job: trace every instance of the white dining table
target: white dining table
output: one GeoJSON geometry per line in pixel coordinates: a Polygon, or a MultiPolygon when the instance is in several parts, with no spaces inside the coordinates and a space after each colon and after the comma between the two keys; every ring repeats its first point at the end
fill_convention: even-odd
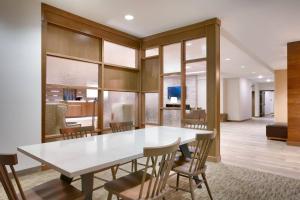
{"type": "Polygon", "coordinates": [[[213,133],[211,131],[172,127],[158,126],[149,128],[127,131],[111,134],[106,134],[81,138],[44,143],[18,147],[18,151],[36,160],[61,173],[63,177],[72,178],[80,175],[82,179],[82,189],[87,199],[92,199],[93,183],[93,179],[94,173],[102,169],[124,163],[143,157],[143,147],[149,147],[162,146],[170,144],[181,138],[181,146],[188,146],[185,144],[195,141],[196,134],[207,133],[213,133]]]}

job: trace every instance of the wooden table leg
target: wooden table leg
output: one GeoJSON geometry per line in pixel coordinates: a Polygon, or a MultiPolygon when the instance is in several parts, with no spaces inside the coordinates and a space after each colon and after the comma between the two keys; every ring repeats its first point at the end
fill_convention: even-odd
{"type": "Polygon", "coordinates": [[[73,180],[73,178],[70,178],[62,174],[61,173],[60,178],[61,180],[69,184],[71,184],[71,183],[73,180]]]}
{"type": "MultiPolygon", "coordinates": [[[[185,158],[192,158],[192,155],[188,147],[188,144],[182,144],[184,145],[180,145],[179,147],[182,154],[185,158]]],[[[201,181],[199,177],[200,176],[194,176],[193,179],[194,179],[196,184],[198,185],[201,181]]],[[[198,188],[202,188],[201,183],[198,187],[198,188]]]]}
{"type": "Polygon", "coordinates": [[[82,187],[82,192],[83,192],[85,196],[85,200],[92,200],[93,188],[93,181],[94,173],[87,173],[89,174],[85,174],[81,175],[82,187]]]}

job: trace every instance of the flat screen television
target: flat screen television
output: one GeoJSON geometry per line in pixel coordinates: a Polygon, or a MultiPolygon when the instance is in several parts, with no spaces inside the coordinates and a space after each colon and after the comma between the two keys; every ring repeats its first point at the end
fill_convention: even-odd
{"type": "Polygon", "coordinates": [[[177,97],[178,100],[181,99],[181,87],[179,86],[171,86],[173,87],[168,87],[168,99],[171,99],[171,97],[177,97]]]}

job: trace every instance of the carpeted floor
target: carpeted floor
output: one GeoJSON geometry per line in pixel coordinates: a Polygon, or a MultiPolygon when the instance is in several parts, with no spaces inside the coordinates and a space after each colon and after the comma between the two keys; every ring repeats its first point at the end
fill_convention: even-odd
{"type": "MultiPolygon", "coordinates": [[[[300,200],[300,180],[298,180],[280,176],[233,166],[221,163],[208,163],[208,167],[207,176],[212,193],[215,200],[291,200],[300,200]]],[[[42,171],[31,175],[20,177],[21,183],[24,189],[28,189],[43,182],[59,177],[58,173],[52,170],[42,171]]],[[[166,199],[180,200],[191,199],[189,193],[181,192],[174,192],[169,193],[171,194],[166,199]]],[[[197,199],[201,199],[205,200],[209,199],[205,186],[203,184],[203,188],[195,191],[197,199]]],[[[106,199],[107,194],[104,189],[100,189],[96,191],[95,190],[93,199],[98,200],[106,199]]],[[[96,175],[109,179],[111,178],[110,171],[107,171],[96,175]]],[[[7,198],[1,185],[0,188],[0,200],[7,198]]],[[[187,186],[187,182],[183,177],[181,180],[182,186],[187,186]]],[[[73,183],[76,187],[80,188],[80,180],[73,183]]],[[[175,184],[175,177],[173,176],[170,180],[170,184],[175,184]]],[[[95,181],[95,186],[101,185],[102,183],[98,181],[95,181]]],[[[120,176],[125,172],[120,172],[120,176]]]]}

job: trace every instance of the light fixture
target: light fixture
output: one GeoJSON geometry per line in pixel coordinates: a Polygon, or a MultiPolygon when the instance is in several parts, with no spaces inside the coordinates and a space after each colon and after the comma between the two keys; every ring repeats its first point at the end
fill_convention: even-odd
{"type": "Polygon", "coordinates": [[[61,91],[57,90],[51,90],[52,93],[59,93],[61,91]]]}
{"type": "Polygon", "coordinates": [[[134,18],[134,16],[129,14],[128,14],[124,16],[125,19],[129,21],[133,20],[134,18]]]}
{"type": "Polygon", "coordinates": [[[251,72],[252,74],[256,74],[256,72],[251,72]]]}
{"type": "Polygon", "coordinates": [[[186,45],[187,46],[192,46],[192,43],[191,42],[187,42],[186,45]]]}
{"type": "Polygon", "coordinates": [[[225,58],[226,61],[230,61],[232,59],[230,58],[225,58]]]}
{"type": "Polygon", "coordinates": [[[190,66],[186,66],[186,69],[190,69],[191,67],[190,66]]]}
{"type": "Polygon", "coordinates": [[[244,69],[246,67],[243,65],[241,65],[241,68],[244,69]]]}
{"type": "Polygon", "coordinates": [[[261,75],[260,75],[256,78],[261,79],[264,77],[261,75]]]}
{"type": "Polygon", "coordinates": [[[272,80],[271,79],[267,79],[266,82],[271,82],[272,80]]]}

